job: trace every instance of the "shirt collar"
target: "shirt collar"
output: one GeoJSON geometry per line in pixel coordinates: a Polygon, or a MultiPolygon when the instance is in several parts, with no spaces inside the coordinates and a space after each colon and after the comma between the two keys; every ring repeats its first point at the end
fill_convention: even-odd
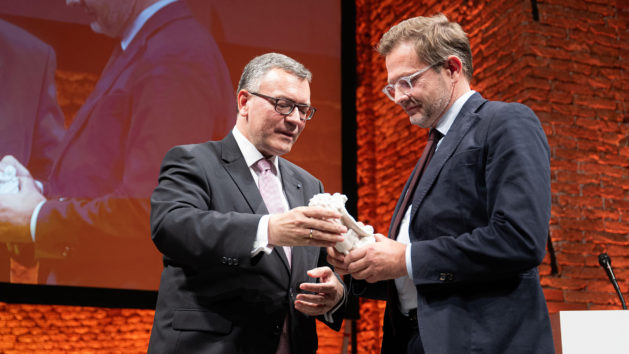
{"type": "Polygon", "coordinates": [[[121,47],[124,52],[131,42],[143,26],[154,14],[162,8],[171,3],[172,3],[178,0],[159,0],[146,8],[139,14],[133,22],[123,33],[121,41],[121,47]]]}
{"type": "MultiPolygon", "coordinates": [[[[235,127],[232,129],[232,133],[240,150],[244,157],[248,167],[251,168],[256,162],[264,157],[250,141],[235,127]]],[[[279,177],[279,172],[278,161],[277,156],[272,156],[269,160],[274,164],[279,177]]]]}
{"type": "Polygon", "coordinates": [[[460,111],[465,103],[476,91],[470,90],[458,98],[444,115],[435,128],[444,136],[446,135],[460,111]]]}

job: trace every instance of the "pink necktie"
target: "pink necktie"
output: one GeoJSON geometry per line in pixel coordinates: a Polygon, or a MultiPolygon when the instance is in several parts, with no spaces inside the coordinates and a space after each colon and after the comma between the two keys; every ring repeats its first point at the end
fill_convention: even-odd
{"type": "MultiPolygon", "coordinates": [[[[269,160],[262,158],[255,163],[259,178],[259,190],[270,214],[285,212],[281,187],[275,172],[275,167],[269,160]]],[[[284,322],[282,332],[276,354],[290,354],[290,345],[287,321],[288,323],[288,316],[284,322]]],[[[288,260],[289,269],[291,265],[291,248],[286,246],[283,247],[288,260]]]]}

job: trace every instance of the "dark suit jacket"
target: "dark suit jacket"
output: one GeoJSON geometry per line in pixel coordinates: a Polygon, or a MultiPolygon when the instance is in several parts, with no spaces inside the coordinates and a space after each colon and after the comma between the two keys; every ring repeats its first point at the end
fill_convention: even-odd
{"type": "MultiPolygon", "coordinates": [[[[151,198],[151,221],[153,241],[164,255],[164,265],[149,348],[149,353],[275,353],[285,317],[288,313],[292,353],[315,353],[317,346],[315,319],[294,310],[294,301],[302,282],[315,282],[305,271],[326,264],[324,249],[316,247],[293,247],[291,270],[282,247],[275,247],[271,254],[251,255],[259,220],[268,211],[234,138],[231,133],[221,141],[176,147],[167,154],[162,165],[159,183],[151,198]]],[[[285,193],[291,208],[306,205],[312,196],[323,191],[321,182],[304,170],[280,157],[279,167],[285,193]]],[[[341,327],[342,311],[336,311],[334,324],[325,323],[336,331],[341,327]]]]}
{"type": "Polygon", "coordinates": [[[147,21],[126,50],[119,55],[115,52],[92,92],[75,117],[62,144],[59,158],[55,162],[45,190],[50,200],[45,203],[38,217],[36,229],[36,256],[40,259],[41,281],[45,282],[54,276],[57,284],[123,288],[157,289],[162,259],[149,240],[149,197],[156,185],[161,160],[168,149],[179,144],[200,142],[223,136],[233,125],[236,114],[232,87],[227,68],[217,46],[207,31],[192,16],[184,1],[178,1],[163,8],[147,21]]]}
{"type": "Polygon", "coordinates": [[[62,112],[58,107],[54,80],[56,65],[55,54],[52,48],[20,28],[0,19],[0,158],[6,155],[12,155],[28,168],[31,174],[37,179],[45,178],[52,164],[58,146],[65,132],[62,112]]]}
{"type": "MultiPolygon", "coordinates": [[[[537,118],[531,110],[521,104],[486,101],[476,92],[465,104],[447,134],[443,139],[420,181],[413,196],[410,226],[411,252],[413,279],[418,292],[418,321],[420,337],[426,353],[550,353],[554,351],[546,302],[539,281],[537,267],[544,257],[550,214],[550,176],[549,149],[545,134],[537,118]]],[[[400,353],[395,348],[394,324],[386,323],[382,351],[386,353],[400,353]]],[[[383,282],[365,289],[357,282],[354,290],[372,297],[387,297],[383,282]]],[[[398,311],[396,294],[394,290],[389,296],[388,311],[398,311]]],[[[401,198],[394,213],[405,211],[398,210],[401,198]]]]}
{"type": "MultiPolygon", "coordinates": [[[[6,155],[12,155],[28,168],[33,177],[40,180],[47,176],[65,131],[63,115],[57,103],[55,83],[56,58],[52,48],[24,30],[0,19],[0,159],[6,155]]],[[[9,253],[5,244],[0,244],[0,282],[9,282],[9,253]]],[[[33,247],[20,245],[20,261],[32,262],[33,247]]],[[[16,253],[12,257],[19,257],[16,253]]]]}

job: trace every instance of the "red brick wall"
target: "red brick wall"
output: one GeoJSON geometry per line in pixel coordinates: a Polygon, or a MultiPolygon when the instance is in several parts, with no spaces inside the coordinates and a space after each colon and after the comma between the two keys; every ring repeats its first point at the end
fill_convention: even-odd
{"type": "MultiPolygon", "coordinates": [[[[552,183],[553,201],[551,232],[560,272],[551,276],[548,256],[540,267],[542,282],[551,312],[573,309],[619,309],[619,302],[603,270],[598,266],[597,255],[604,251],[609,252],[623,294],[629,292],[629,119],[625,99],[628,95],[629,79],[623,63],[629,55],[627,28],[629,9],[619,1],[595,0],[572,2],[557,0],[538,0],[539,22],[533,21],[531,1],[467,1],[445,5],[437,1],[412,2],[401,0],[357,0],[357,118],[359,209],[357,218],[375,226],[379,232],[386,232],[395,202],[423,147],[426,131],[410,125],[407,116],[379,92],[386,80],[384,62],[373,50],[381,35],[392,25],[407,17],[441,12],[460,23],[470,36],[474,56],[475,78],[472,86],[488,99],[524,102],[536,112],[546,132],[552,151],[552,183]]],[[[0,353],[48,352],[145,353],[154,311],[61,306],[0,304],[0,353]]],[[[383,302],[362,301],[358,338],[358,353],[378,353],[380,345],[383,302]]],[[[66,115],[72,117],[96,79],[89,75],[59,72],[59,100],[66,115]]],[[[330,331],[320,326],[320,353],[340,353],[344,334],[330,331]]]]}
{"type": "MultiPolygon", "coordinates": [[[[405,113],[379,93],[386,80],[384,61],[373,50],[382,34],[392,25],[405,18],[442,12],[461,24],[469,35],[473,51],[475,71],[472,87],[489,99],[523,102],[537,113],[548,137],[552,152],[552,206],[551,232],[559,268],[558,274],[551,275],[548,255],[540,268],[542,282],[551,312],[574,309],[619,309],[619,301],[597,259],[599,252],[608,251],[623,293],[629,292],[629,120],[625,99],[628,95],[628,78],[622,59],[629,54],[627,27],[628,9],[617,1],[599,0],[572,2],[556,0],[538,1],[539,22],[533,20],[531,1],[466,1],[455,3],[432,1],[413,2],[397,0],[379,1],[357,0],[358,87],[357,94],[359,218],[373,225],[381,232],[386,232],[396,200],[424,145],[426,130],[411,126],[405,113]]],[[[359,324],[359,353],[377,352],[381,338],[382,302],[363,301],[361,309],[363,314],[359,324]]]]}

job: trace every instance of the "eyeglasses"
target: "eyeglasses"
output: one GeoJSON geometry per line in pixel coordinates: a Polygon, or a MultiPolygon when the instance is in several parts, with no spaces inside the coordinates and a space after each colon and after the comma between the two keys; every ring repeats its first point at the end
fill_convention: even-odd
{"type": "Polygon", "coordinates": [[[400,90],[404,94],[408,94],[413,87],[413,81],[418,78],[427,71],[432,68],[441,64],[442,63],[435,63],[408,76],[402,77],[397,80],[394,84],[389,84],[384,87],[382,91],[387,97],[393,101],[395,101],[395,96],[396,90],[400,90]]]}
{"type": "Polygon", "coordinates": [[[263,98],[267,100],[274,105],[275,111],[285,116],[290,115],[297,106],[299,115],[301,119],[306,121],[311,119],[316,111],[316,108],[306,104],[300,104],[293,101],[289,99],[272,97],[261,94],[254,92],[249,92],[252,94],[259,97],[263,98]]]}

